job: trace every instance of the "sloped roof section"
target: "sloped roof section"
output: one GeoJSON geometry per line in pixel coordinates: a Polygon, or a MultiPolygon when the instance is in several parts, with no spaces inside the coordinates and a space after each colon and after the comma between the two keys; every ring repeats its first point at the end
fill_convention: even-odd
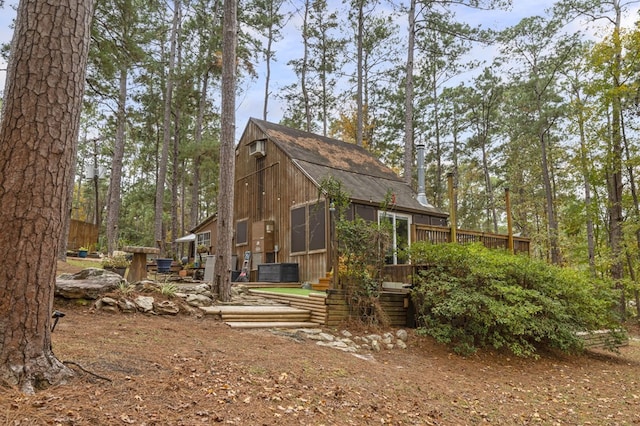
{"type": "Polygon", "coordinates": [[[363,148],[356,145],[261,120],[250,119],[308,176],[318,184],[324,179],[331,176],[340,181],[353,200],[378,204],[384,200],[387,192],[395,195],[396,206],[416,211],[446,215],[437,208],[422,206],[416,199],[416,195],[412,189],[389,168],[363,148]]]}

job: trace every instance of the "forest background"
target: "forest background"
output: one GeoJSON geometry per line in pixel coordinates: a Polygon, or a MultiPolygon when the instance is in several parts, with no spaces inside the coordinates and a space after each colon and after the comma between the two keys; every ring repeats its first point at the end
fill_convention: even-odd
{"type": "MultiPolygon", "coordinates": [[[[505,232],[504,188],[511,188],[515,232],[532,239],[532,255],[613,278],[626,289],[638,289],[636,278],[640,255],[640,213],[636,177],[640,158],[638,137],[640,90],[640,33],[637,1],[516,2],[512,5],[488,1],[391,3],[377,0],[355,0],[351,2],[248,0],[239,4],[237,135],[250,115],[363,145],[414,185],[415,143],[427,144],[427,199],[437,207],[448,209],[446,174],[452,171],[457,179],[458,227],[493,232],[505,232]]],[[[72,218],[98,223],[102,231],[97,249],[110,252],[124,245],[153,245],[159,240],[170,243],[216,211],[219,154],[222,2],[218,0],[171,1],[107,0],[97,2],[73,197],[72,218]]],[[[0,22],[0,41],[10,42],[12,13],[10,3],[3,6],[0,22]]]]}

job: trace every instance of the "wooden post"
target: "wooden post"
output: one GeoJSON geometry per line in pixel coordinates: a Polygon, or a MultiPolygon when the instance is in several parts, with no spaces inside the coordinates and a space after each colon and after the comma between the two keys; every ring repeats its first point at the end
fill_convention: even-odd
{"type": "Polygon", "coordinates": [[[336,217],[335,219],[336,209],[335,204],[332,200],[329,205],[330,233],[330,252],[332,271],[331,284],[330,289],[337,289],[339,280],[338,275],[338,251],[336,229],[336,217]]]}
{"type": "Polygon", "coordinates": [[[454,175],[451,171],[447,174],[448,190],[449,201],[450,211],[450,242],[457,243],[457,228],[456,209],[455,200],[454,175]]]}
{"type": "Polygon", "coordinates": [[[505,190],[506,214],[507,218],[508,238],[508,249],[510,253],[514,254],[514,245],[512,225],[511,207],[510,196],[510,192],[508,186],[505,190]]]}
{"type": "Polygon", "coordinates": [[[147,278],[147,254],[160,254],[160,249],[152,247],[130,246],[123,247],[123,251],[130,253],[133,253],[133,258],[127,276],[128,281],[132,283],[138,282],[147,278]]]}

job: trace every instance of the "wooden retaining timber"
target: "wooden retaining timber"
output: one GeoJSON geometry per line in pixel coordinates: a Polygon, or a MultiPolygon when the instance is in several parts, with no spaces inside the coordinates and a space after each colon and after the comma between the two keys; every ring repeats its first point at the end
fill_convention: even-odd
{"type": "Polygon", "coordinates": [[[245,283],[241,282],[233,283],[233,285],[243,285],[247,287],[254,288],[300,288],[300,282],[247,282],[245,283]]]}
{"type": "Polygon", "coordinates": [[[311,314],[309,310],[294,308],[287,306],[245,306],[225,305],[223,306],[213,306],[200,308],[208,315],[219,315],[222,321],[223,321],[233,328],[287,328],[316,327],[318,324],[311,322],[311,314]]]}
{"type": "Polygon", "coordinates": [[[307,310],[310,312],[312,322],[319,324],[325,324],[327,314],[327,310],[325,302],[326,297],[326,293],[310,293],[309,296],[268,292],[268,289],[250,289],[249,292],[287,305],[295,308],[307,310]]]}
{"type": "MultiPolygon", "coordinates": [[[[406,292],[393,291],[395,292],[381,292],[378,299],[382,308],[387,315],[391,326],[403,327],[407,325],[407,312],[409,304],[409,294],[406,292]]],[[[324,325],[335,326],[351,317],[359,316],[360,312],[354,312],[354,307],[349,304],[345,292],[341,290],[327,290],[327,320],[324,325]]]]}
{"type": "Polygon", "coordinates": [[[621,340],[615,336],[613,330],[595,330],[597,331],[582,332],[578,332],[577,336],[582,339],[584,343],[584,347],[588,349],[593,348],[615,348],[629,345],[629,341],[628,337],[621,340]]]}
{"type": "MultiPolygon", "coordinates": [[[[345,292],[341,290],[328,290],[324,293],[311,293],[307,296],[277,293],[271,293],[266,289],[249,289],[250,293],[262,296],[296,308],[309,310],[311,314],[311,322],[328,326],[336,326],[347,319],[359,315],[347,301],[345,292]]],[[[404,292],[381,292],[379,299],[382,308],[386,313],[392,326],[402,327],[407,325],[408,293],[404,292]]]]}
{"type": "Polygon", "coordinates": [[[227,322],[227,325],[232,328],[252,329],[259,328],[304,328],[317,327],[318,324],[307,322],[227,322]]]}
{"type": "MultiPolygon", "coordinates": [[[[318,325],[337,326],[346,320],[360,315],[348,301],[344,290],[327,290],[323,292],[313,292],[308,295],[301,295],[270,292],[268,287],[248,289],[249,293],[273,300],[283,305],[279,306],[214,306],[201,308],[206,314],[219,316],[226,323],[232,327],[239,328],[290,327],[317,327],[318,325]]],[[[405,291],[380,292],[379,301],[380,305],[387,315],[391,326],[403,327],[407,325],[407,312],[409,304],[409,294],[405,291]]]]}

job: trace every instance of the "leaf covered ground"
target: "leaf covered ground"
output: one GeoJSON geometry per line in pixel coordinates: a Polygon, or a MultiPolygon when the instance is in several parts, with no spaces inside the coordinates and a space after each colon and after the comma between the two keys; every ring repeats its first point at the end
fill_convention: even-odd
{"type": "MultiPolygon", "coordinates": [[[[396,349],[360,357],[267,330],[243,330],[231,329],[210,317],[179,316],[173,317],[95,313],[90,307],[56,301],[56,308],[67,313],[53,332],[53,350],[60,360],[65,361],[78,374],[69,383],[28,396],[6,389],[0,391],[0,425],[187,425],[210,424],[263,425],[362,425],[379,424],[408,425],[588,425],[640,425],[640,342],[635,339],[617,355],[601,352],[572,357],[548,353],[538,360],[524,360],[486,351],[467,358],[459,357],[431,339],[410,333],[407,350],[396,349]]],[[[355,328],[354,333],[373,331],[355,328]]]]}

